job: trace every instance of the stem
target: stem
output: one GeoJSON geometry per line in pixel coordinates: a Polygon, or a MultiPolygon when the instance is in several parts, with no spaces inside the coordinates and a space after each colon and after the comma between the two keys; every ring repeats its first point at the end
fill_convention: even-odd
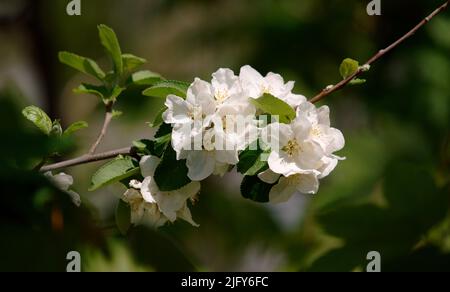
{"type": "MultiPolygon", "coordinates": [[[[445,10],[446,10],[450,2],[450,0],[448,0],[428,16],[425,18],[411,30],[396,41],[386,48],[381,50],[366,62],[365,65],[370,65],[375,62],[389,52],[394,49],[406,40],[412,36],[420,29],[429,22],[436,16],[445,10]]],[[[343,80],[330,88],[328,87],[324,89],[318,94],[316,96],[309,100],[312,103],[316,103],[321,100],[325,97],[343,88],[355,78],[362,74],[364,72],[363,68],[359,68],[354,74],[343,80]]]]}
{"type": "Polygon", "coordinates": [[[97,139],[93,145],[91,147],[87,155],[91,155],[95,153],[98,147],[105,136],[108,128],[110,124],[113,117],[112,108],[113,110],[113,103],[111,102],[106,105],[106,110],[104,122],[102,129],[97,139]]]}
{"type": "Polygon", "coordinates": [[[90,163],[109,159],[113,158],[119,155],[133,155],[133,147],[128,147],[111,151],[97,154],[89,154],[73,159],[53,164],[45,166],[39,169],[41,172],[45,172],[73,166],[90,163]]]}

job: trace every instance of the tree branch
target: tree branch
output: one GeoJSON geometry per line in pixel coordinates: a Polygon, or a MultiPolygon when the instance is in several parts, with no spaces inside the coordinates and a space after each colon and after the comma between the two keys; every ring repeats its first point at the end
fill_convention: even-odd
{"type": "Polygon", "coordinates": [[[104,122],[102,129],[98,137],[94,143],[91,147],[87,155],[91,155],[95,153],[98,147],[105,136],[108,128],[110,124],[113,117],[113,104],[111,101],[110,103],[106,105],[106,110],[104,122]]]}
{"type": "Polygon", "coordinates": [[[132,147],[124,148],[106,152],[97,154],[89,154],[73,159],[53,164],[45,166],[39,169],[41,172],[45,172],[73,166],[90,163],[109,159],[113,158],[119,155],[133,155],[134,152],[132,147]]]}
{"type": "MultiPolygon", "coordinates": [[[[428,16],[425,18],[411,30],[396,41],[392,44],[386,48],[381,50],[366,62],[365,65],[369,65],[369,66],[412,36],[420,29],[429,22],[436,16],[448,8],[450,0],[448,0],[428,16]]],[[[309,101],[312,103],[317,103],[325,97],[343,88],[354,79],[360,75],[366,70],[362,66],[352,75],[333,86],[325,88],[321,92],[311,99],[309,101]]]]}

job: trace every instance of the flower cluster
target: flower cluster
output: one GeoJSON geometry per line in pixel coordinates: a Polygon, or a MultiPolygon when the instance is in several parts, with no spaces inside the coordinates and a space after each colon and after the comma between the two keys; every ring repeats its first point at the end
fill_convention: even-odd
{"type": "Polygon", "coordinates": [[[140,164],[144,182],[132,181],[123,199],[131,205],[133,223],[151,222],[158,227],[169,221],[173,223],[178,217],[198,226],[193,221],[187,204],[188,200],[194,200],[200,189],[199,182],[212,175],[223,175],[239,163],[240,154],[252,145],[263,149],[267,155],[264,167],[256,174],[261,181],[271,186],[269,197],[270,202],[277,203],[287,201],[294,193],[315,194],[319,187],[319,180],[329,175],[334,169],[341,158],[333,154],[344,147],[344,137],[340,131],[330,126],[329,109],[326,105],[316,109],[304,96],[293,93],[294,81],[285,82],[281,75],[270,73],[263,76],[250,66],[243,66],[238,77],[229,69],[220,69],[212,75],[211,83],[196,78],[187,91],[186,98],[174,95],[168,95],[165,104],[167,109],[162,115],[165,124],[172,125],[171,144],[176,153],[176,159],[185,161],[188,169],[187,176],[192,182],[180,189],[172,192],[161,192],[155,182],[154,171],[159,162],[159,158],[152,156],[143,157],[140,164]],[[282,123],[278,120],[262,124],[259,118],[262,114],[274,115],[258,106],[258,101],[265,95],[282,101],[296,115],[287,123],[282,123]]]}

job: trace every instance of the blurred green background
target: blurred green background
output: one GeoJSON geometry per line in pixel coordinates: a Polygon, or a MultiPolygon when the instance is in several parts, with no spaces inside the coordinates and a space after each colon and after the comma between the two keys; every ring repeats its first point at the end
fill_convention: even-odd
{"type": "MultiPolygon", "coordinates": [[[[81,251],[83,271],[364,271],[367,264],[366,256],[369,251],[380,251],[383,271],[450,271],[449,169],[450,165],[450,10],[439,16],[411,39],[376,63],[366,75],[368,81],[364,86],[346,88],[321,102],[331,107],[333,124],[344,132],[347,144],[341,155],[347,157],[327,179],[323,180],[318,194],[314,196],[297,196],[287,203],[274,206],[246,201],[239,193],[240,176],[233,172],[223,179],[211,178],[203,183],[199,203],[192,208],[194,220],[202,226],[197,229],[181,221],[156,231],[141,227],[132,229],[125,238],[114,227],[114,208],[124,188],[116,185],[90,194],[87,190],[90,176],[100,164],[81,166],[65,170],[75,177],[75,189],[82,195],[82,208],[74,207],[67,196],[56,191],[41,176],[29,171],[39,158],[58,147],[68,158],[83,154],[95,138],[104,117],[96,99],[71,92],[85,78],[57,62],[57,51],[66,50],[93,57],[102,65],[108,62],[98,42],[96,24],[104,23],[114,28],[125,51],[144,57],[149,61],[144,67],[166,77],[190,82],[196,76],[206,79],[219,67],[228,67],[238,71],[243,64],[250,64],[262,72],[275,71],[296,82],[296,92],[311,97],[322,88],[339,80],[338,68],[342,59],[349,57],[364,61],[403,34],[440,4],[444,0],[382,0],[382,16],[371,17],[366,14],[367,0],[151,0],[82,0],[82,16],[70,17],[65,14],[67,1],[0,0],[0,266],[0,270],[37,271],[65,271],[67,253],[72,250],[81,251]],[[41,136],[21,117],[20,110],[29,103],[41,106],[54,118],[60,118],[63,125],[79,120],[89,121],[89,129],[80,132],[75,139],[61,143],[41,136]]],[[[139,91],[128,91],[120,100],[116,108],[125,114],[114,122],[100,150],[128,146],[134,140],[153,135],[145,122],[152,121],[164,101],[141,96],[139,91]]]]}

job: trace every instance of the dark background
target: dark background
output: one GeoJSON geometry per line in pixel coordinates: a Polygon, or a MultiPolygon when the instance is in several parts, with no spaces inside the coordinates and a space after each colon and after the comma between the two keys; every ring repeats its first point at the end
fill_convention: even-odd
{"type": "MultiPolygon", "coordinates": [[[[280,72],[287,80],[296,80],[296,92],[311,97],[326,85],[339,82],[339,63],[348,56],[363,62],[406,32],[444,1],[382,0],[382,16],[369,17],[366,13],[367,0],[190,0],[82,1],[82,17],[68,17],[65,12],[68,1],[0,0],[0,270],[65,271],[67,251],[80,250],[84,271],[136,271],[158,270],[181,271],[365,271],[367,253],[372,250],[381,252],[383,270],[450,270],[449,164],[450,86],[450,11],[444,12],[411,39],[377,62],[365,76],[368,81],[365,85],[347,88],[325,99],[322,103],[330,105],[333,124],[344,132],[347,144],[341,155],[347,157],[323,183],[317,196],[297,197],[285,204],[275,206],[258,204],[246,200],[239,195],[240,176],[232,172],[223,179],[212,178],[203,183],[199,203],[192,208],[194,220],[202,226],[197,229],[182,222],[154,231],[141,227],[132,229],[125,238],[114,227],[114,208],[124,189],[118,185],[92,193],[87,191],[90,176],[99,165],[87,165],[65,170],[74,176],[76,190],[82,195],[83,207],[75,208],[65,194],[58,194],[41,176],[29,171],[38,159],[56,147],[68,157],[74,157],[84,153],[95,137],[102,123],[102,109],[92,96],[76,95],[71,91],[85,78],[57,62],[57,52],[65,50],[92,57],[102,65],[109,64],[97,39],[96,25],[102,23],[114,27],[124,50],[149,60],[145,67],[166,77],[190,82],[197,76],[207,80],[218,67],[229,67],[238,72],[241,65],[250,64],[262,72],[280,72]],[[20,110],[29,103],[41,106],[54,118],[60,118],[63,125],[79,120],[88,120],[90,127],[65,144],[43,137],[21,118],[20,110]]],[[[152,132],[144,122],[152,121],[164,101],[141,96],[138,92],[126,92],[116,107],[125,114],[114,122],[101,148],[107,150],[130,145],[133,140],[150,136],[152,132]]]]}

